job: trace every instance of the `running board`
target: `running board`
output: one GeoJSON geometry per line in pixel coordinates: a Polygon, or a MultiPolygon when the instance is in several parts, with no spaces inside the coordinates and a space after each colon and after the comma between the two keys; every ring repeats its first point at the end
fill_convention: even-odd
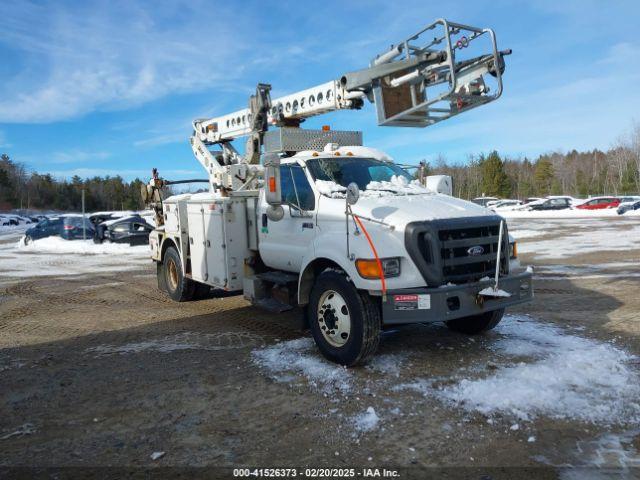
{"type": "Polygon", "coordinates": [[[273,298],[264,298],[262,299],[258,299],[253,301],[253,305],[273,313],[281,313],[292,310],[294,308],[290,305],[282,303],[277,300],[273,298]]]}

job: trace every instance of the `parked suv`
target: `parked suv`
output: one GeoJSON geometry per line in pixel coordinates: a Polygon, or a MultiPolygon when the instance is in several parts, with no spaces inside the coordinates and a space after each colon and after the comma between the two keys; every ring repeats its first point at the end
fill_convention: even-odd
{"type": "Polygon", "coordinates": [[[83,218],[81,215],[63,216],[63,224],[60,233],[61,237],[67,240],[81,239],[85,238],[89,239],[93,237],[95,233],[94,228],[88,218],[83,218]],[[84,232],[83,229],[83,220],[84,222],[84,232]]]}
{"type": "Polygon", "coordinates": [[[52,236],[60,235],[61,230],[63,223],[63,217],[50,217],[42,220],[35,225],[26,230],[24,239],[24,243],[27,244],[34,240],[52,236]]]}

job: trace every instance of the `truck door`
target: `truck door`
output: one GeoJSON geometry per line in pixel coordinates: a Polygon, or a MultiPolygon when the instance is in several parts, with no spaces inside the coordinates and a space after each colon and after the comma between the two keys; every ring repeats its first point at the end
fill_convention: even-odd
{"type": "Polygon", "coordinates": [[[315,207],[316,201],[314,192],[310,185],[305,172],[301,166],[296,164],[281,166],[281,183],[284,217],[278,222],[268,220],[265,213],[266,203],[262,200],[260,209],[259,228],[259,249],[264,263],[270,267],[293,272],[298,272],[301,267],[303,258],[313,246],[313,242],[315,222],[315,207]]]}

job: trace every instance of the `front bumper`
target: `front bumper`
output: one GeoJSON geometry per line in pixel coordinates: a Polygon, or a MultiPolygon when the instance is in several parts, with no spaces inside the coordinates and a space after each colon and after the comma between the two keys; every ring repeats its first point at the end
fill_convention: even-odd
{"type": "Polygon", "coordinates": [[[481,281],[471,284],[443,286],[435,288],[416,288],[387,291],[387,299],[382,304],[382,320],[384,325],[390,325],[447,321],[459,318],[481,314],[486,312],[504,308],[531,301],[533,297],[532,271],[525,271],[500,277],[499,288],[511,294],[511,297],[490,298],[477,295],[482,289],[495,285],[493,279],[481,281]]]}

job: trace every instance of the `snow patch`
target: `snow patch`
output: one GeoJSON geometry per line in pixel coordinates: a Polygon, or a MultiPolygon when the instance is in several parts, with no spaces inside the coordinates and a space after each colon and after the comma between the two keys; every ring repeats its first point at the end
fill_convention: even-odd
{"type": "Polygon", "coordinates": [[[98,272],[103,273],[108,272],[132,270],[152,266],[148,246],[136,246],[132,247],[127,244],[94,244],[92,240],[66,240],[59,237],[48,237],[33,241],[26,245],[21,241],[11,244],[0,244],[0,277],[20,278],[28,277],[79,275],[98,272]]]}
{"type": "Polygon", "coordinates": [[[313,387],[324,393],[330,393],[337,390],[343,393],[350,392],[353,374],[346,368],[330,362],[321,357],[314,342],[311,338],[302,338],[294,340],[282,342],[266,348],[252,351],[253,360],[260,366],[268,371],[276,380],[288,382],[292,380],[292,374],[303,375],[313,387]]]}
{"type": "Polygon", "coordinates": [[[54,236],[32,241],[26,245],[21,241],[15,246],[20,250],[24,252],[45,253],[57,253],[87,255],[99,255],[129,253],[149,254],[149,249],[148,245],[134,246],[127,244],[106,243],[98,244],[94,243],[93,240],[66,240],[60,237],[54,236]]]}
{"type": "Polygon", "coordinates": [[[363,432],[369,432],[377,428],[380,420],[380,418],[373,407],[369,406],[366,411],[356,416],[353,420],[354,427],[356,431],[363,432]]]}
{"type": "MultiPolygon", "coordinates": [[[[376,198],[388,196],[403,195],[434,194],[415,180],[408,181],[405,177],[393,175],[389,181],[373,181],[368,184],[365,190],[360,191],[361,198],[376,198]]],[[[332,181],[316,180],[316,187],[320,193],[332,198],[345,198],[346,194],[346,188],[332,181]]]]}
{"type": "Polygon", "coordinates": [[[320,193],[329,197],[334,198],[345,198],[346,194],[346,188],[332,181],[316,180],[316,186],[319,192],[320,193]]]}
{"type": "Polygon", "coordinates": [[[507,316],[501,325],[495,330],[504,336],[497,341],[494,348],[500,353],[514,357],[535,357],[532,362],[518,361],[509,366],[499,368],[495,374],[475,380],[465,378],[455,385],[443,387],[433,391],[439,398],[484,414],[507,413],[523,420],[529,420],[542,414],[557,419],[573,419],[591,423],[612,424],[640,421],[640,378],[626,366],[635,357],[609,344],[568,334],[556,326],[534,321],[527,317],[507,316]]]}
{"type": "Polygon", "coordinates": [[[366,367],[369,370],[389,376],[399,377],[402,370],[403,363],[406,361],[406,355],[398,354],[381,354],[373,357],[369,362],[366,367]]]}

